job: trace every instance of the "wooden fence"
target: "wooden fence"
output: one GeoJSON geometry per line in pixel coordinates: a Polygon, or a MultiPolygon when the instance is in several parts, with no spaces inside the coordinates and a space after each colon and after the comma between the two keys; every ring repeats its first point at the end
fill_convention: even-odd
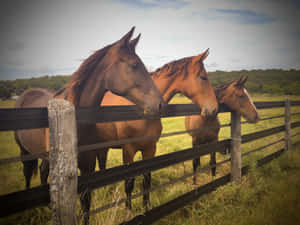
{"type": "MultiPolygon", "coordinates": [[[[300,126],[300,121],[291,123],[291,116],[299,113],[290,113],[291,106],[300,106],[300,101],[287,101],[269,102],[254,102],[258,109],[285,107],[285,114],[261,119],[265,120],[284,117],[286,124],[241,136],[241,122],[240,115],[235,112],[231,112],[231,123],[221,127],[231,126],[231,138],[215,143],[204,144],[194,149],[187,149],[155,157],[151,159],[135,162],[129,165],[124,165],[97,172],[87,177],[77,176],[77,156],[78,152],[90,151],[96,148],[107,147],[131,142],[156,138],[155,136],[134,138],[82,146],[77,146],[76,122],[80,121],[95,122],[106,122],[155,118],[143,114],[134,106],[111,106],[99,108],[79,108],[75,110],[71,104],[63,100],[51,100],[48,108],[8,109],[0,109],[0,131],[49,127],[50,135],[50,184],[36,187],[29,189],[0,196],[0,218],[31,208],[47,205],[51,202],[53,224],[77,224],[76,207],[76,195],[87,190],[92,190],[149,172],[157,170],[214,152],[222,151],[227,148],[231,148],[231,158],[218,163],[198,170],[198,173],[231,161],[231,173],[217,179],[166,203],[152,209],[122,224],[150,224],[197,199],[201,196],[214,190],[218,187],[232,181],[240,184],[242,175],[247,173],[248,167],[242,167],[242,156],[258,151],[280,142],[284,141],[286,147],[257,161],[259,167],[279,156],[285,151],[290,149],[291,141],[291,129],[300,126]],[[241,144],[272,135],[285,131],[285,138],[276,141],[243,154],[241,150],[241,144]]],[[[166,112],[159,117],[168,117],[192,115],[201,113],[200,109],[192,104],[168,105],[166,112]]],[[[10,163],[35,159],[41,155],[31,155],[27,156],[0,159],[0,165],[10,163]]],[[[194,175],[194,173],[190,173],[151,189],[150,192],[163,187],[170,185],[194,175]]],[[[91,215],[123,203],[126,199],[122,199],[116,202],[98,208],[90,212],[91,215]]],[[[162,137],[186,133],[186,131],[161,134],[162,137]]],[[[225,106],[220,106],[220,112],[230,112],[225,106]]],[[[144,193],[137,193],[133,198],[140,197],[144,193]]],[[[296,132],[293,136],[300,134],[296,132]]]]}

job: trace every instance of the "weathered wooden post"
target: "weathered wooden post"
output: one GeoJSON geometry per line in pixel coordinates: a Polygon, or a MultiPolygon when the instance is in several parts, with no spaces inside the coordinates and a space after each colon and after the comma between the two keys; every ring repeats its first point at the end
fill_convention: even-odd
{"type": "Polygon", "coordinates": [[[50,152],[49,153],[50,166],[49,176],[50,192],[52,216],[52,225],[76,225],[76,212],[77,190],[77,132],[74,106],[68,101],[61,99],[54,99],[49,101],[48,107],[49,129],[50,152]]]}
{"type": "Polygon", "coordinates": [[[241,143],[241,117],[239,113],[237,112],[231,112],[231,181],[235,182],[236,184],[240,184],[241,182],[241,173],[242,164],[241,143]]]}
{"type": "Polygon", "coordinates": [[[290,101],[291,100],[287,99],[285,101],[285,150],[290,150],[291,142],[291,112],[290,110],[291,106],[290,101]]]}

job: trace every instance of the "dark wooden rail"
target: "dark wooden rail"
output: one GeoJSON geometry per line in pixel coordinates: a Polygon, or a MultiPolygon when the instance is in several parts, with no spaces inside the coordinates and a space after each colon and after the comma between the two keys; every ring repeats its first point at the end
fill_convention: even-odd
{"type": "MultiPolygon", "coordinates": [[[[77,193],[81,193],[87,190],[91,190],[121,181],[129,177],[137,176],[142,174],[160,169],[205,155],[209,153],[221,151],[229,148],[236,153],[236,159],[232,158],[233,172],[208,184],[198,188],[167,203],[152,209],[143,216],[139,216],[123,224],[149,224],[198,198],[202,195],[210,192],[214,190],[219,186],[233,180],[238,183],[240,182],[240,176],[247,171],[247,166],[240,170],[241,161],[240,142],[244,143],[285,131],[287,140],[291,138],[290,134],[288,130],[300,126],[300,121],[292,123],[290,123],[290,106],[300,106],[300,101],[280,101],[276,102],[255,102],[256,107],[259,109],[282,107],[286,108],[285,118],[286,124],[284,125],[248,134],[241,136],[239,129],[234,129],[233,124],[240,126],[240,119],[232,113],[232,121],[235,117],[235,122],[231,122],[231,129],[235,130],[231,140],[229,139],[214,143],[205,144],[193,149],[187,149],[146,160],[97,172],[87,177],[78,177],[77,193]],[[236,144],[237,148],[233,148],[236,144]]],[[[98,108],[80,108],[76,109],[76,118],[77,122],[91,122],[89,123],[157,118],[162,117],[169,117],[199,114],[201,111],[196,105],[190,104],[177,104],[175,105],[168,105],[166,112],[156,117],[145,115],[135,106],[110,106],[98,108]]],[[[49,189],[49,185],[45,185],[25,190],[0,196],[0,217],[2,217],[28,209],[49,204],[50,200],[49,189]]],[[[27,108],[25,109],[0,109],[0,131],[23,129],[29,129],[49,127],[48,108],[27,108]]],[[[266,163],[283,153],[283,149],[258,161],[258,165],[266,163]]],[[[220,105],[220,112],[230,112],[226,106],[220,105]]],[[[58,120],[57,124],[61,124],[58,120]]],[[[74,124],[76,124],[74,117],[74,124]]]]}
{"type": "MultiPolygon", "coordinates": [[[[149,211],[145,212],[143,215],[139,215],[135,217],[129,221],[119,224],[121,225],[135,225],[140,224],[147,225],[151,224],[177,210],[193,202],[198,199],[205,194],[207,194],[213,191],[217,188],[230,182],[231,174],[227,174],[227,175],[220,177],[211,182],[193,190],[172,200],[157,207],[153,208],[149,211]]],[[[257,161],[257,166],[262,166],[274,159],[279,157],[284,151],[284,149],[282,149],[265,157],[257,161]]],[[[249,170],[249,166],[244,166],[242,169],[242,175],[246,175],[249,170]]]]}
{"type": "MultiPolygon", "coordinates": [[[[24,129],[31,129],[48,127],[48,113],[47,108],[9,108],[5,109],[0,109],[0,131],[24,129]]],[[[152,116],[146,115],[135,106],[104,106],[100,108],[76,108],[76,117],[78,121],[93,122],[106,122],[130,120],[157,118],[152,116]]],[[[170,117],[192,115],[201,113],[201,111],[195,104],[169,104],[165,113],[159,117],[170,117]]],[[[255,102],[256,108],[261,109],[283,107],[285,103],[282,101],[274,102],[255,102]]],[[[228,108],[221,104],[219,111],[222,112],[229,112],[228,108]]],[[[291,106],[300,106],[300,101],[291,101],[291,106]]]]}
{"type": "MultiPolygon", "coordinates": [[[[205,155],[211,152],[217,152],[229,147],[230,145],[230,138],[216,143],[211,143],[199,146],[199,149],[188,149],[171,153],[141,161],[135,162],[129,165],[124,165],[101,171],[96,172],[90,176],[86,177],[79,177],[78,182],[78,193],[80,193],[87,189],[92,190],[121,181],[129,177],[141,175],[144,173],[154,171],[160,169],[201,156],[205,155]]],[[[26,190],[0,196],[0,218],[20,211],[49,204],[50,199],[49,194],[49,185],[44,185],[26,190]]],[[[280,126],[272,128],[242,136],[243,143],[252,141],[275,134],[284,130],[284,126],[280,126]]],[[[300,126],[300,122],[291,123],[293,128],[300,126]]]]}

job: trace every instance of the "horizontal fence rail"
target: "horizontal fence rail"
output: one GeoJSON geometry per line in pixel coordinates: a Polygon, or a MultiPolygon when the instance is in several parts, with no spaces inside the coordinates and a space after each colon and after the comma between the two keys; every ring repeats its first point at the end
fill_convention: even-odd
{"type": "MultiPolygon", "coordinates": [[[[271,117],[261,118],[260,117],[259,122],[267,120],[275,119],[279,118],[283,118],[286,116],[283,114],[281,115],[273,116],[271,117]]],[[[244,121],[242,122],[241,123],[241,124],[250,123],[248,121],[244,121]]]]}
{"type": "MultiPolygon", "coordinates": [[[[149,119],[164,117],[169,117],[193,115],[200,114],[201,110],[194,104],[168,104],[165,112],[161,115],[156,117],[143,114],[143,111],[136,106],[105,106],[97,108],[76,108],[76,117],[78,121],[85,122],[92,122],[94,123],[120,121],[128,120],[149,119]]],[[[48,127],[48,115],[47,108],[8,108],[4,109],[0,109],[0,131],[24,129],[44,128],[48,127]]],[[[275,108],[284,106],[284,101],[272,102],[256,102],[254,103],[258,109],[275,108]]],[[[229,112],[230,110],[224,105],[220,105],[219,112],[229,112]]],[[[300,101],[291,101],[291,106],[300,106],[300,101]]]]}
{"type": "MultiPolygon", "coordinates": [[[[112,141],[97,143],[96,144],[84,145],[78,146],[78,150],[79,152],[83,152],[95,150],[100,148],[111,147],[118,147],[121,145],[134,142],[150,140],[158,138],[162,138],[167,137],[184,134],[189,132],[191,133],[201,131],[202,131],[206,129],[216,128],[213,126],[209,127],[202,128],[189,130],[179,131],[169,133],[165,133],[157,136],[150,136],[131,138],[124,139],[112,141]]],[[[24,162],[40,158],[48,158],[48,154],[46,153],[41,153],[39,154],[34,154],[16,157],[12,157],[8,158],[0,159],[0,165],[1,165],[18,162],[22,161],[24,162]]],[[[277,115],[279,116],[274,116],[270,117],[262,118],[259,120],[261,121],[279,118],[284,117],[284,115],[277,115]]],[[[227,127],[231,125],[230,123],[226,124],[223,124],[219,127],[222,128],[227,127]]],[[[300,114],[300,113],[293,113],[290,115],[295,115],[300,114]]],[[[249,122],[245,121],[241,123],[244,124],[249,122]]]]}
{"type": "Polygon", "coordinates": [[[276,141],[262,146],[252,150],[248,151],[244,153],[242,153],[242,155],[243,157],[256,152],[266,149],[266,148],[274,145],[284,141],[285,139],[283,138],[281,139],[280,139],[276,141]]]}
{"type": "MultiPolygon", "coordinates": [[[[201,131],[214,128],[218,128],[215,126],[210,126],[210,127],[194,129],[181,131],[172,132],[168,133],[164,133],[160,135],[152,136],[146,136],[133,138],[129,138],[112,141],[97,143],[98,144],[84,145],[78,147],[78,151],[81,153],[82,152],[89,151],[101,148],[108,147],[119,147],[124,144],[142,141],[151,140],[159,138],[169,137],[173,136],[180,135],[188,133],[192,133],[201,131]]],[[[221,128],[230,126],[230,124],[224,124],[219,127],[221,128]]],[[[0,163],[1,165],[1,160],[0,163]]]]}
{"type": "MultiPolygon", "coordinates": [[[[129,138],[112,141],[102,142],[94,144],[78,146],[78,152],[81,153],[83,152],[96,150],[100,148],[109,147],[119,147],[124,144],[136,142],[141,141],[150,140],[160,138],[169,137],[177,135],[179,135],[201,131],[213,128],[216,128],[216,126],[210,126],[210,127],[195,129],[180,131],[172,132],[168,133],[164,133],[160,135],[152,136],[145,136],[133,138],[129,138]]],[[[40,158],[47,159],[48,159],[48,153],[41,153],[39,154],[33,154],[16,157],[13,157],[0,159],[0,165],[1,165],[18,162],[22,161],[23,162],[29,161],[40,158]]],[[[230,124],[224,124],[219,127],[221,128],[230,126],[230,124]]]]}
{"type": "MultiPolygon", "coordinates": [[[[172,200],[157,207],[153,208],[142,215],[138,215],[129,221],[119,224],[122,225],[134,225],[141,224],[146,225],[151,224],[158,220],[183,207],[193,202],[205,194],[207,194],[215,190],[219,187],[226,184],[230,181],[230,174],[221,177],[211,182],[193,190],[172,200]]],[[[260,167],[274,159],[279,157],[284,151],[284,149],[282,149],[265,157],[257,161],[257,165],[260,167]]],[[[242,169],[242,175],[246,175],[249,170],[249,166],[244,166],[242,169]]]]}
{"type": "Polygon", "coordinates": [[[25,190],[12,193],[5,195],[0,196],[0,218],[3,217],[22,211],[33,208],[48,205],[50,202],[49,185],[42,185],[37,187],[36,187],[25,190]]]}
{"type": "MultiPolygon", "coordinates": [[[[203,172],[204,172],[210,169],[221,165],[226,163],[230,161],[231,160],[230,158],[225,160],[224,160],[213,165],[212,165],[198,169],[194,172],[188,173],[183,175],[183,176],[176,178],[173,179],[157,186],[153,187],[149,190],[149,193],[153,192],[159,189],[161,189],[167,186],[174,184],[178,182],[183,181],[192,176],[198,173],[203,172]]],[[[122,202],[123,204],[126,200],[126,198],[124,198],[117,201],[100,207],[96,209],[91,211],[90,214],[91,215],[98,213],[103,211],[121,204],[122,202]]],[[[134,199],[143,195],[144,192],[139,192],[139,193],[132,195],[132,197],[130,198],[134,199]]]]}
{"type": "Polygon", "coordinates": [[[183,162],[198,157],[205,155],[212,152],[217,152],[229,147],[230,141],[231,140],[227,139],[216,143],[211,143],[202,145],[195,149],[190,149],[182,150],[177,152],[166,154],[149,159],[141,161],[136,162],[131,164],[112,168],[108,170],[99,171],[87,177],[80,177],[78,191],[81,192],[87,189],[91,190],[111,184],[121,181],[124,179],[136,176],[141,175],[147,172],[151,172],[160,169],[183,162]]]}
{"type": "MultiPolygon", "coordinates": [[[[87,189],[92,190],[98,188],[124,180],[124,179],[140,175],[149,172],[160,169],[205,155],[212,152],[216,152],[224,150],[225,148],[229,148],[230,142],[230,138],[219,142],[201,145],[196,149],[189,149],[167,154],[142,161],[135,162],[129,165],[124,165],[101,171],[96,172],[90,176],[86,177],[79,176],[78,193],[80,193],[87,189]]],[[[30,208],[32,208],[49,204],[49,185],[45,185],[34,188],[1,196],[0,197],[1,208],[4,207],[0,211],[0,217],[6,216],[30,208]],[[18,204],[18,208],[14,206],[18,204]]],[[[277,127],[241,136],[244,140],[243,143],[255,140],[256,139],[266,137],[283,131],[282,125],[277,127]]],[[[292,122],[292,127],[300,126],[300,122],[292,122]]]]}
{"type": "MultiPolygon", "coordinates": [[[[159,116],[145,115],[141,109],[134,105],[130,106],[105,106],[97,108],[76,108],[76,117],[77,121],[82,122],[90,122],[95,123],[120,121],[131,120],[152,119],[156,119],[162,117],[170,117],[190,115],[200,114],[201,112],[200,108],[193,104],[168,104],[165,112],[159,116]]],[[[48,127],[48,113],[47,108],[12,108],[8,109],[0,109],[0,131],[10,130],[27,129],[40,128],[44,128],[48,127]]],[[[228,111],[224,105],[220,110],[223,111],[228,111]]]]}
{"type": "MultiPolygon", "coordinates": [[[[80,176],[78,181],[78,193],[89,191],[133,177],[164,168],[214,152],[222,151],[230,147],[231,139],[227,139],[219,142],[205,144],[197,146],[193,149],[187,149],[159,156],[146,160],[135,162],[129,165],[124,165],[101,171],[95,173],[90,176],[80,176]]],[[[80,108],[76,109],[76,118],[78,122],[86,122],[91,123],[146,119],[152,119],[162,117],[170,117],[192,115],[198,114],[202,111],[195,105],[191,104],[175,104],[173,105],[168,105],[166,112],[156,117],[145,115],[135,106],[108,106],[96,108],[80,108]]],[[[221,185],[228,183],[230,180],[230,173],[225,176],[219,178],[212,182],[196,189],[160,206],[154,208],[144,214],[122,224],[149,224],[185,205],[193,201],[202,195],[211,192],[221,185]]],[[[49,185],[43,185],[37,187],[0,196],[0,217],[2,217],[28,209],[46,205],[50,203],[49,185]]],[[[48,121],[48,112],[47,108],[24,108],[22,109],[0,109],[0,131],[23,129],[45,128],[49,126],[48,121]]],[[[113,146],[131,142],[151,139],[159,137],[166,137],[181,134],[188,132],[196,132],[198,130],[181,131],[164,134],[160,136],[143,137],[127,139],[84,146],[79,146],[79,152],[88,151],[97,148],[113,146]]],[[[242,143],[246,143],[261,138],[285,131],[284,125],[240,136],[242,143]]],[[[185,179],[197,173],[230,161],[230,158],[207,167],[199,169],[195,172],[186,174],[182,177],[172,180],[151,189],[150,192],[185,179]]],[[[47,157],[43,154],[20,157],[15,157],[7,159],[0,159],[0,165],[12,162],[31,160],[37,157],[47,157]]],[[[284,101],[276,102],[255,102],[256,108],[263,109],[281,107],[286,106],[284,101]]],[[[284,150],[282,149],[259,160],[258,159],[258,167],[268,162],[282,154],[284,150]]],[[[91,215],[126,201],[122,199],[117,202],[101,207],[91,212],[91,215]]],[[[243,154],[244,156],[276,144],[285,140],[281,139],[243,154]]],[[[226,106],[220,105],[220,112],[231,112],[226,106]]],[[[300,127],[300,121],[289,124],[291,128],[300,127]]],[[[262,120],[272,119],[284,117],[284,115],[263,118],[262,120]]],[[[300,101],[291,101],[291,106],[300,106],[300,101]]],[[[248,167],[243,167],[242,172],[244,174],[248,171],[248,167]]],[[[134,197],[142,196],[142,192],[135,195],[134,197]]],[[[290,137],[298,136],[298,132],[290,137]]],[[[229,126],[231,124],[226,124],[221,127],[229,126]]],[[[299,113],[293,113],[290,115],[298,115],[299,113]]]]}
{"type": "MultiPolygon", "coordinates": [[[[119,147],[124,144],[141,141],[150,140],[158,138],[162,138],[167,137],[189,133],[200,131],[202,131],[205,129],[216,128],[212,126],[210,127],[202,128],[190,130],[172,132],[170,133],[165,133],[161,135],[155,136],[150,136],[131,138],[124,139],[113,141],[104,142],[88,145],[83,145],[78,147],[78,152],[83,152],[95,150],[100,148],[111,147],[119,147]]],[[[12,157],[8,158],[0,159],[0,165],[1,165],[18,162],[22,161],[24,162],[40,158],[46,158],[47,160],[48,156],[47,153],[42,153],[33,155],[35,154],[16,157],[12,157]]],[[[253,135],[259,135],[262,133],[267,135],[269,131],[270,132],[284,131],[284,126],[283,126],[272,128],[268,130],[261,131],[261,133],[255,133],[248,135],[244,135],[243,138],[243,143],[250,141],[254,138],[253,140],[255,140],[255,136],[253,137],[253,135]]],[[[277,118],[284,117],[281,115],[277,116],[269,117],[261,119],[262,120],[272,119],[277,118]]],[[[296,122],[292,123],[292,128],[295,127],[299,126],[299,122],[296,122]]],[[[227,127],[231,125],[230,123],[228,124],[224,124],[220,126],[220,128],[227,127]]],[[[245,121],[241,123],[247,123],[249,122],[245,121]]],[[[294,113],[294,115],[296,114],[298,113],[294,113]]]]}
{"type": "Polygon", "coordinates": [[[23,109],[17,108],[8,108],[4,109],[0,109],[0,131],[14,130],[23,129],[31,129],[48,127],[48,112],[47,108],[21,108],[23,109]]]}
{"type": "MultiPolygon", "coordinates": [[[[194,151],[199,156],[206,154],[209,152],[221,150],[231,142],[229,140],[225,140],[218,143],[208,144],[203,147],[206,153],[194,150],[190,149],[156,157],[151,159],[146,160],[133,163],[129,165],[118,166],[110,169],[97,172],[88,177],[79,177],[78,193],[81,193],[87,189],[91,190],[111,184],[125,179],[129,177],[140,175],[146,172],[160,169],[181,162],[185,159],[187,160],[192,159],[194,151]]],[[[0,218],[26,209],[47,205],[50,199],[49,194],[49,184],[22,191],[0,196],[0,218]],[[18,204],[18,208],[14,206],[18,204]]]]}
{"type": "MultiPolygon", "coordinates": [[[[224,150],[225,148],[229,148],[230,143],[230,139],[227,139],[216,143],[212,143],[201,145],[196,149],[189,149],[167,154],[150,159],[145,160],[137,162],[131,164],[113,168],[105,171],[100,171],[95,173],[91,176],[87,177],[81,177],[78,182],[84,185],[78,190],[86,188],[92,189],[97,188],[120,181],[125,177],[127,178],[136,176],[141,175],[146,172],[150,172],[159,169],[182,162],[198,157],[205,155],[212,152],[216,152],[224,150]],[[86,185],[88,185],[87,187],[83,187],[86,185]]],[[[254,140],[272,135],[283,131],[282,125],[277,127],[268,129],[245,135],[242,136],[243,143],[249,142],[254,140]]],[[[300,122],[294,122],[292,127],[296,127],[300,126],[300,122]]]]}

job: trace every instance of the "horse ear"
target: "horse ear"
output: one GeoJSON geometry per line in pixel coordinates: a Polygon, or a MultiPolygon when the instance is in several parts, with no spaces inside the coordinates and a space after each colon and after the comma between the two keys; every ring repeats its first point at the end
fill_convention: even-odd
{"type": "Polygon", "coordinates": [[[130,31],[121,38],[118,42],[118,43],[120,46],[127,45],[133,34],[135,27],[133,26],[130,31]]]}
{"type": "Polygon", "coordinates": [[[197,56],[196,55],[195,61],[204,61],[207,57],[209,54],[209,47],[206,51],[197,56]]]}
{"type": "Polygon", "coordinates": [[[240,84],[242,77],[240,77],[234,84],[234,86],[238,87],[241,86],[240,84]]]}
{"type": "Polygon", "coordinates": [[[209,54],[209,47],[202,55],[201,60],[204,61],[207,57],[209,54]]]}
{"type": "Polygon", "coordinates": [[[238,79],[240,80],[237,80],[235,86],[243,86],[247,80],[248,78],[248,76],[242,76],[238,79]]]}
{"type": "Polygon", "coordinates": [[[130,41],[130,46],[134,49],[135,49],[137,44],[139,41],[141,34],[140,32],[139,35],[134,39],[130,41]]]}
{"type": "Polygon", "coordinates": [[[243,86],[246,82],[248,78],[248,76],[244,76],[241,82],[241,83],[243,86]]]}

